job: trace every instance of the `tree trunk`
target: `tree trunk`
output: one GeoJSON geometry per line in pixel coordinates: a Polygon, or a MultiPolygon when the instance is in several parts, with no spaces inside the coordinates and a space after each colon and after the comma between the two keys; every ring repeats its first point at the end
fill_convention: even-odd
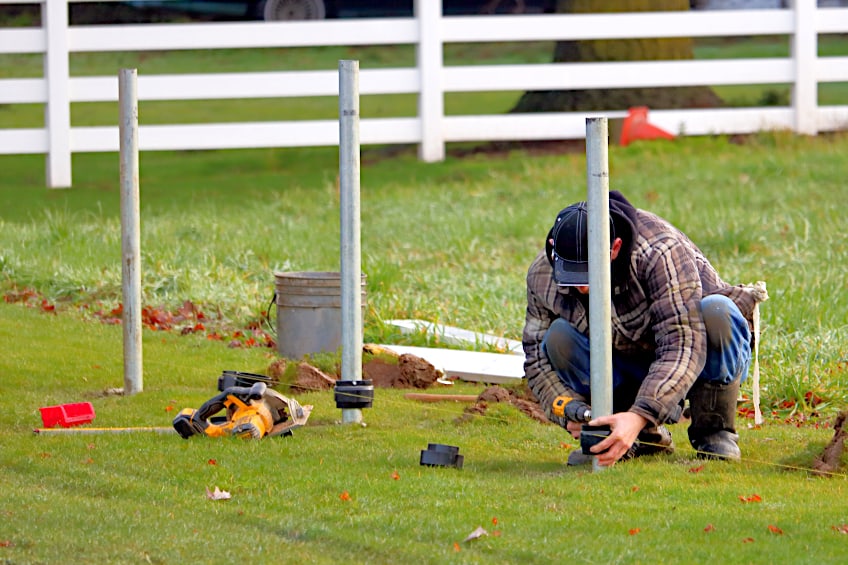
{"type": "MultiPolygon", "coordinates": [[[[700,108],[721,106],[722,101],[708,86],[696,87],[630,88],[551,91],[528,91],[520,98],[512,112],[549,112],[623,110],[635,106],[647,106],[653,109],[700,108]]],[[[592,40],[582,41],[561,41],[555,45],[553,62],[596,62],[619,61],[670,60],[693,59],[693,44],[691,38],[647,38],[643,39],[592,40]]],[[[690,0],[557,0],[557,13],[599,13],[689,10],[690,0]]]]}

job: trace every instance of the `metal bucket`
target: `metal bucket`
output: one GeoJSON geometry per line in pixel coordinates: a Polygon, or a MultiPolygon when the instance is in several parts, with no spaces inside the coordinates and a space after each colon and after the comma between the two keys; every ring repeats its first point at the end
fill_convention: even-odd
{"type": "MultiPolygon", "coordinates": [[[[279,355],[291,359],[298,359],[308,354],[322,352],[337,352],[342,344],[341,289],[341,277],[339,272],[275,272],[275,282],[277,313],[277,347],[279,355]]],[[[362,314],[364,320],[366,301],[366,276],[361,274],[362,314]]]]}

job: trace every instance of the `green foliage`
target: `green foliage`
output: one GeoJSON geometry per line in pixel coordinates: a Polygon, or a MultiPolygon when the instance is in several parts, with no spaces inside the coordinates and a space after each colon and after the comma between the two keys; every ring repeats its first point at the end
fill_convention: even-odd
{"type": "MultiPolygon", "coordinates": [[[[197,335],[144,331],[145,391],[133,397],[105,396],[102,390],[122,385],[121,328],[90,321],[92,310],[114,308],[121,300],[118,158],[112,154],[74,155],[75,188],[56,192],[44,188],[44,156],[0,156],[0,291],[11,296],[29,287],[39,294],[33,308],[0,304],[2,400],[0,438],[4,496],[0,498],[0,559],[29,563],[65,561],[72,554],[90,562],[231,562],[248,554],[262,561],[359,562],[635,562],[673,561],[767,563],[791,557],[794,563],[839,563],[844,560],[845,476],[813,480],[787,467],[808,466],[832,435],[824,420],[845,406],[848,387],[844,217],[846,136],[806,138],[775,132],[738,139],[702,137],[610,148],[611,186],[683,228],[731,283],[767,282],[771,298],[762,307],[761,371],[767,422],[762,428],[741,427],[744,464],[698,463],[687,448],[685,426],[673,426],[679,452],[671,456],[619,465],[599,475],[563,467],[571,441],[560,428],[539,425],[507,406],[493,406],[487,414],[456,425],[462,404],[416,404],[398,391],[380,391],[363,428],[341,426],[329,391],[297,398],[316,407],[309,424],[291,438],[258,442],[183,440],[173,435],[35,436],[30,431],[40,423],[38,407],[87,400],[95,404],[97,426],[169,426],[176,409],[198,406],[212,395],[222,369],[264,373],[275,357],[267,348],[233,348],[197,335]],[[467,461],[462,471],[419,467],[418,452],[431,442],[459,445],[467,461]],[[204,489],[217,486],[234,494],[229,502],[206,501],[204,489]],[[461,540],[479,526],[501,533],[466,543],[461,540]],[[739,498],[761,495],[760,503],[740,502],[739,498]],[[802,427],[781,425],[785,417],[802,427]]],[[[557,210],[585,196],[585,160],[582,154],[541,155],[519,150],[420,164],[411,148],[365,147],[362,154],[362,264],[368,277],[365,341],[430,345],[439,341],[426,335],[401,335],[386,319],[418,318],[519,339],[524,317],[524,274],[557,210]]],[[[263,316],[274,290],[274,272],[339,270],[338,154],[335,148],[145,153],[140,157],[143,303],[172,310],[190,299],[221,327],[243,328],[263,316]]],[[[338,361],[330,355],[314,362],[329,371],[338,361]]],[[[0,110],[3,127],[21,116],[0,110]]],[[[463,384],[455,392],[478,393],[477,385],[463,384]]],[[[89,119],[112,121],[97,109],[89,119]]]]}
{"type": "MultiPolygon", "coordinates": [[[[97,427],[167,427],[181,407],[196,407],[216,393],[216,380],[222,369],[262,373],[274,357],[259,349],[229,349],[200,337],[144,332],[144,391],[131,397],[103,395],[105,389],[122,385],[121,329],[12,305],[0,305],[0,340],[9,346],[0,360],[4,391],[0,421],[2,482],[0,548],[4,560],[14,563],[56,563],[74,556],[91,563],[230,563],[249,555],[258,562],[373,563],[552,563],[564,558],[579,562],[654,562],[659,554],[664,562],[770,563],[792,554],[792,563],[840,563],[844,557],[846,477],[813,478],[803,471],[830,438],[833,430],[768,423],[760,429],[741,429],[744,463],[698,461],[687,446],[685,425],[671,426],[679,449],[675,454],[620,464],[599,474],[563,464],[575,442],[556,426],[539,424],[509,406],[493,404],[486,413],[457,424],[465,405],[454,403],[420,403],[403,397],[405,391],[378,389],[373,408],[364,410],[365,427],[341,425],[331,392],[300,394],[296,399],[315,408],[307,425],[291,437],[250,441],[192,438],[146,432],[91,435],[33,435],[40,422],[38,407],[71,402],[92,401],[97,427]],[[421,467],[418,455],[430,443],[456,445],[464,457],[463,469],[421,467]],[[229,501],[208,501],[205,491],[217,488],[232,494],[229,501]],[[474,541],[462,541],[480,525],[490,534],[474,541]]],[[[456,384],[452,393],[479,393],[480,385],[456,384]]]]}

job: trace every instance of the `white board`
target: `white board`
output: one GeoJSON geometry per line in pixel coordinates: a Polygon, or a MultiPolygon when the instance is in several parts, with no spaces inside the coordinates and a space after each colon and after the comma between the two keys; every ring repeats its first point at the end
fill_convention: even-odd
{"type": "Polygon", "coordinates": [[[446,379],[455,378],[467,381],[499,384],[519,382],[524,376],[524,357],[512,354],[491,353],[410,346],[386,345],[379,346],[400,354],[412,354],[429,362],[438,370],[444,373],[446,379]]]}
{"type": "Polygon", "coordinates": [[[385,323],[398,327],[403,334],[415,333],[423,331],[429,335],[438,336],[445,343],[457,345],[468,344],[472,345],[479,344],[491,345],[511,354],[524,356],[522,345],[521,341],[513,340],[484,333],[471,331],[456,327],[415,319],[400,319],[396,320],[389,320],[385,323]]]}

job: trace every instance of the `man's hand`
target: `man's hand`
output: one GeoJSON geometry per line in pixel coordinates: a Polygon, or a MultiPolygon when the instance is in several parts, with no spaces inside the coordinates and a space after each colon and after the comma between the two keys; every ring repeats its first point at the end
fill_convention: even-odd
{"type": "Polygon", "coordinates": [[[607,416],[596,418],[589,422],[589,425],[610,425],[611,435],[590,449],[593,453],[597,453],[598,464],[602,466],[611,466],[623,456],[634,443],[639,433],[649,421],[641,416],[632,412],[622,412],[607,416]]]}
{"type": "Polygon", "coordinates": [[[580,439],[580,433],[582,429],[582,423],[577,422],[568,420],[566,424],[566,430],[571,433],[572,437],[575,439],[580,439]]]}

